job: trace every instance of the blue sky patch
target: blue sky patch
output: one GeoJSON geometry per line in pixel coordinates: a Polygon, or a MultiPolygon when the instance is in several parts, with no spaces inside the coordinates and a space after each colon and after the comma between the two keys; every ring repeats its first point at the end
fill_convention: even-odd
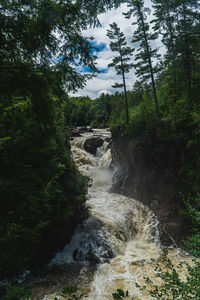
{"type": "MultiPolygon", "coordinates": [[[[78,71],[82,73],[86,73],[91,72],[91,70],[88,66],[84,66],[84,67],[78,70],[78,71]]],[[[106,74],[108,72],[108,68],[97,68],[101,74],[106,74]]]]}
{"type": "Polygon", "coordinates": [[[88,66],[84,66],[80,71],[82,73],[92,72],[91,71],[91,70],[88,66]]]}
{"type": "Polygon", "coordinates": [[[104,74],[108,73],[108,68],[100,69],[102,68],[99,69],[100,73],[104,74]]]}
{"type": "Polygon", "coordinates": [[[104,43],[99,43],[99,44],[95,41],[91,41],[93,42],[90,42],[93,47],[97,48],[97,50],[93,49],[93,54],[99,52],[104,51],[106,47],[106,44],[104,43]]]}
{"type": "MultiPolygon", "coordinates": [[[[104,43],[99,43],[99,44],[95,41],[91,41],[90,43],[92,47],[94,47],[97,49],[93,49],[90,53],[95,55],[100,52],[105,50],[106,48],[106,44],[104,43]]],[[[83,72],[90,72],[90,71],[89,67],[85,67],[80,71],[83,72]]],[[[59,57],[57,60],[58,62],[62,62],[63,61],[63,57],[59,57]]],[[[101,73],[105,73],[107,72],[103,72],[101,73]]]]}

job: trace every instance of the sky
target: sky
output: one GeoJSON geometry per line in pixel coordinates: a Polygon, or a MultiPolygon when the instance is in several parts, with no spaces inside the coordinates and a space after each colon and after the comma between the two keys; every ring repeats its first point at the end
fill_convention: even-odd
{"type": "MultiPolygon", "coordinates": [[[[74,94],[70,94],[70,96],[88,96],[92,99],[99,97],[101,93],[107,93],[112,94],[118,91],[122,91],[122,89],[115,89],[111,87],[116,82],[120,83],[122,82],[121,78],[118,74],[117,76],[114,68],[107,68],[108,64],[112,62],[113,57],[118,53],[111,52],[109,45],[110,41],[106,34],[107,34],[107,29],[111,29],[110,28],[109,24],[116,22],[121,31],[125,34],[127,42],[129,46],[133,47],[135,46],[131,43],[131,39],[133,35],[134,29],[133,25],[131,24],[134,20],[125,18],[122,13],[128,11],[127,4],[122,4],[120,8],[111,10],[103,14],[99,15],[99,20],[102,26],[97,28],[92,28],[87,30],[83,32],[83,35],[88,37],[93,35],[95,44],[99,50],[97,54],[98,57],[96,61],[97,63],[97,68],[102,72],[94,78],[88,81],[84,89],[78,90],[78,92],[74,94]]],[[[134,72],[134,68],[128,73],[126,75],[127,90],[131,90],[136,79],[134,72]]],[[[150,0],[145,0],[145,6],[150,8],[150,0]]]]}

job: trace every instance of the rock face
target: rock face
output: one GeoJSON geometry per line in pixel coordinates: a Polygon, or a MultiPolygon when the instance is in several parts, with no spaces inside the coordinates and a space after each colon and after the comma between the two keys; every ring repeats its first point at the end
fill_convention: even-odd
{"type": "Polygon", "coordinates": [[[87,139],[84,144],[83,147],[86,152],[87,150],[87,152],[95,155],[98,147],[101,147],[103,145],[104,141],[102,138],[98,137],[94,137],[94,138],[87,139]]]}
{"type": "Polygon", "coordinates": [[[76,128],[73,128],[69,130],[69,133],[70,137],[80,137],[81,135],[80,131],[76,128]]]}
{"type": "Polygon", "coordinates": [[[82,127],[78,127],[78,130],[83,133],[84,132],[93,132],[93,129],[89,126],[86,126],[82,127]]]}
{"type": "Polygon", "coordinates": [[[182,241],[187,234],[190,226],[188,222],[183,215],[181,205],[180,197],[177,193],[178,189],[177,178],[172,164],[169,161],[166,167],[154,167],[144,151],[137,142],[115,138],[114,138],[111,150],[113,159],[113,164],[117,171],[114,173],[112,191],[128,196],[140,201],[154,211],[160,222],[159,228],[161,235],[161,240],[164,245],[170,245],[174,243],[181,245],[182,241]]]}
{"type": "Polygon", "coordinates": [[[76,228],[82,221],[88,217],[88,211],[84,204],[80,204],[76,209],[75,213],[70,216],[67,220],[63,220],[63,223],[56,226],[55,224],[50,225],[43,233],[40,242],[36,255],[32,258],[31,269],[34,270],[37,268],[49,263],[51,259],[52,259],[56,252],[61,251],[65,245],[69,242],[76,228]]]}
{"type": "Polygon", "coordinates": [[[93,129],[90,127],[73,127],[69,129],[69,136],[72,137],[80,137],[82,133],[87,132],[93,132],[93,129]]]}

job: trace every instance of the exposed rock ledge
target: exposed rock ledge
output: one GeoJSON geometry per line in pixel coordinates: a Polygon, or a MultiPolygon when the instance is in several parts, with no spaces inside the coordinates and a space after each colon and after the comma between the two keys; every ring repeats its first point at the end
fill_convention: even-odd
{"type": "Polygon", "coordinates": [[[181,245],[188,232],[189,224],[183,215],[177,191],[177,184],[176,175],[173,167],[173,163],[170,162],[165,168],[153,167],[151,161],[149,161],[145,152],[137,142],[126,140],[119,138],[114,138],[111,149],[113,160],[113,164],[116,169],[113,179],[113,184],[112,191],[128,196],[140,201],[154,211],[160,222],[160,235],[162,244],[167,245],[172,245],[173,243],[181,245]]]}
{"type": "Polygon", "coordinates": [[[85,141],[83,145],[84,150],[90,153],[95,155],[97,150],[97,148],[101,147],[103,145],[104,141],[102,138],[98,137],[92,137],[94,138],[90,138],[85,141]]]}

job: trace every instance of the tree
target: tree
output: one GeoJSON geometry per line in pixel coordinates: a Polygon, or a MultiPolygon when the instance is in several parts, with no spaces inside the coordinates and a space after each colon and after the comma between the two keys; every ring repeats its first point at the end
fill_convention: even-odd
{"type": "Polygon", "coordinates": [[[181,0],[177,8],[178,16],[177,29],[178,35],[177,42],[178,54],[181,56],[182,60],[183,72],[185,81],[185,85],[187,88],[188,95],[191,96],[193,87],[192,84],[192,65],[194,68],[194,61],[193,56],[195,57],[193,48],[194,49],[195,45],[199,43],[199,39],[198,34],[195,29],[195,27],[199,21],[199,13],[196,11],[199,7],[199,0],[181,0]]]}
{"type": "Polygon", "coordinates": [[[162,41],[166,48],[166,51],[164,65],[164,69],[168,69],[169,73],[172,78],[173,82],[172,83],[172,87],[175,99],[177,99],[178,94],[177,79],[177,58],[176,35],[177,37],[176,28],[177,11],[176,13],[177,4],[176,1],[172,0],[152,0],[153,4],[155,18],[153,21],[155,24],[153,28],[157,32],[162,35],[162,41]]]}
{"type": "Polygon", "coordinates": [[[69,0],[64,1],[50,0],[2,0],[0,4],[0,132],[0,231],[0,280],[14,276],[18,273],[43,263],[47,263],[51,256],[69,240],[73,228],[80,219],[82,206],[85,199],[85,180],[76,169],[71,159],[64,124],[64,115],[62,107],[67,92],[83,87],[85,82],[90,76],[77,73],[76,64],[89,67],[92,73],[96,71],[95,58],[92,54],[92,47],[90,39],[82,37],[82,30],[98,23],[97,15],[108,7],[118,5],[120,1],[105,0],[100,2],[79,0],[75,1],[69,0]]]}
{"type": "Polygon", "coordinates": [[[191,98],[194,88],[197,84],[198,80],[195,80],[195,77],[198,77],[199,69],[199,48],[196,46],[199,42],[199,31],[198,27],[199,21],[198,22],[199,14],[198,10],[199,6],[199,1],[195,0],[190,1],[184,0],[179,1],[153,0],[156,19],[154,20],[155,24],[154,29],[158,30],[162,35],[162,41],[166,48],[166,52],[164,64],[169,76],[172,77],[173,81],[175,100],[184,93],[191,98]]]}
{"type": "Polygon", "coordinates": [[[119,53],[119,56],[115,56],[112,62],[107,66],[110,67],[115,67],[117,74],[118,75],[122,75],[123,83],[124,84],[121,84],[115,83],[114,88],[118,88],[123,87],[124,91],[125,104],[126,112],[126,120],[127,124],[129,122],[128,103],[126,87],[125,73],[128,73],[133,66],[133,64],[132,63],[128,63],[131,59],[130,55],[133,53],[134,49],[129,48],[131,47],[126,46],[127,44],[124,34],[120,31],[120,29],[114,21],[113,24],[110,24],[111,30],[107,30],[107,35],[110,39],[111,40],[110,47],[112,51],[115,51],[119,53]]]}
{"type": "Polygon", "coordinates": [[[151,79],[154,97],[156,112],[157,117],[159,118],[159,112],[157,96],[155,80],[155,74],[157,71],[157,66],[153,66],[153,59],[157,59],[160,57],[157,53],[157,49],[152,49],[151,45],[151,41],[154,41],[157,37],[157,33],[151,33],[150,31],[149,24],[145,21],[148,16],[146,15],[150,13],[150,9],[144,7],[144,0],[128,0],[127,2],[130,9],[127,13],[124,14],[126,18],[130,19],[132,15],[136,17],[137,21],[131,24],[138,26],[134,33],[132,43],[139,43],[140,47],[137,49],[137,53],[134,60],[139,61],[134,65],[136,69],[136,74],[140,77],[142,77],[143,82],[147,82],[150,78],[151,79]]]}

